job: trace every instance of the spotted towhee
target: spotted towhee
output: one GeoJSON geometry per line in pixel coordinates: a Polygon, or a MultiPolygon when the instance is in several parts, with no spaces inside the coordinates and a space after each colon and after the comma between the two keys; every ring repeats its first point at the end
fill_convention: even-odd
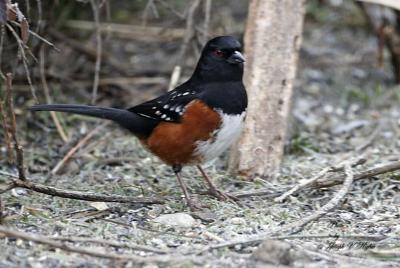
{"type": "Polygon", "coordinates": [[[30,108],[31,111],[55,111],[79,114],[112,120],[138,137],[144,146],[168,165],[172,166],[190,208],[194,209],[196,205],[190,198],[186,187],[179,174],[183,165],[196,165],[207,183],[210,194],[222,200],[230,197],[217,189],[203,170],[200,165],[217,157],[231,146],[239,137],[245,117],[247,105],[247,96],[245,88],[242,82],[244,57],[241,53],[241,45],[235,38],[228,36],[221,36],[210,40],[205,46],[202,52],[196,68],[190,79],[173,90],[159,97],[128,109],[120,109],[91,106],[62,104],[36,105],[30,108]]]}

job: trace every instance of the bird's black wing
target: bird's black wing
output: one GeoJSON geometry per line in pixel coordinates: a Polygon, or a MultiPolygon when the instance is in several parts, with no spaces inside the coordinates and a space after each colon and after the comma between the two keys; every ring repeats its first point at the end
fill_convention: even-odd
{"type": "Polygon", "coordinates": [[[201,90],[197,89],[177,88],[157,98],[143,103],[128,109],[129,111],[137,114],[144,117],[149,118],[160,121],[173,122],[179,122],[181,117],[183,114],[186,105],[192,101],[198,98],[201,90]]]}

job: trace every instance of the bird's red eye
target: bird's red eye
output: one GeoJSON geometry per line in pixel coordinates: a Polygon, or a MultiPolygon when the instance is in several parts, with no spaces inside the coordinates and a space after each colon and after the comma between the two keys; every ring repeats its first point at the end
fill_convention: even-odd
{"type": "Polygon", "coordinates": [[[214,51],[214,55],[218,56],[219,57],[223,57],[224,56],[224,52],[218,49],[217,49],[215,50],[214,51]]]}

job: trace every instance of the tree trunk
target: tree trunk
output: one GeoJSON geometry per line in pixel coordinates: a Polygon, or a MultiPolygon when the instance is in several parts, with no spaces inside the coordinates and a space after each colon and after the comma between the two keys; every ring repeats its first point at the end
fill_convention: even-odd
{"type": "Polygon", "coordinates": [[[245,126],[241,139],[232,152],[230,162],[230,169],[244,175],[251,177],[256,175],[265,176],[274,176],[279,169],[282,160],[286,128],[290,110],[293,83],[296,73],[296,67],[301,38],[303,24],[304,6],[304,0],[250,0],[248,20],[244,39],[246,60],[244,81],[248,92],[249,104],[245,126]]]}

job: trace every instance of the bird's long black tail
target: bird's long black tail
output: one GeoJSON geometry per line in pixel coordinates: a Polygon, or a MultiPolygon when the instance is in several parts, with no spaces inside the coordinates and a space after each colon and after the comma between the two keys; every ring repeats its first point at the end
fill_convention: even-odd
{"type": "Polygon", "coordinates": [[[153,126],[154,122],[150,122],[144,118],[136,114],[124,109],[108,108],[104,107],[81,105],[59,104],[44,104],[42,105],[35,105],[29,108],[29,110],[34,111],[53,111],[70,113],[83,115],[105,119],[111,120],[117,123],[123,127],[127,129],[136,134],[141,134],[146,135],[150,131],[153,126]]]}

